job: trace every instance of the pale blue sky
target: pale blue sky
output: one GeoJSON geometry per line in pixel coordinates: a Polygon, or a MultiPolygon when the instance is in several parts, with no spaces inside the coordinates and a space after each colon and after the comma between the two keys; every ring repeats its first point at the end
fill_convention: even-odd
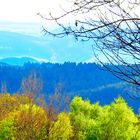
{"type": "Polygon", "coordinates": [[[41,18],[38,16],[37,15],[38,12],[43,13],[41,14],[46,15],[50,12],[53,12],[55,14],[61,14],[62,11],[60,9],[61,6],[67,8],[71,5],[67,4],[66,0],[0,0],[0,21],[4,21],[21,22],[42,22],[41,18]]]}
{"type": "MultiPolygon", "coordinates": [[[[47,16],[51,11],[53,14],[54,15],[61,15],[63,11],[62,8],[67,9],[67,10],[71,8],[72,5],[66,1],[69,1],[67,0],[0,0],[0,31],[8,31],[12,32],[23,33],[27,35],[36,36],[36,37],[44,34],[41,32],[43,24],[44,25],[49,27],[49,29],[56,27],[54,25],[54,24],[48,21],[44,20],[36,14],[39,12],[45,16],[47,16]]],[[[89,55],[82,59],[81,59],[75,51],[75,60],[81,60],[91,62],[95,60],[95,59],[90,52],[92,51],[90,49],[88,53],[83,53],[83,51],[80,53],[82,54],[81,56],[88,54],[89,55]]],[[[71,17],[68,16],[66,19],[62,20],[63,23],[70,22],[72,23],[75,22],[76,18],[75,16],[70,15],[71,17]]],[[[71,48],[71,53],[69,58],[72,57],[73,51],[75,49],[76,51],[78,50],[75,46],[75,48],[72,49],[71,48]]],[[[47,56],[45,52],[43,59],[47,59],[50,58],[51,60],[50,56],[47,56]]],[[[52,54],[50,54],[52,58],[57,57],[56,52],[52,54]]],[[[64,51],[63,53],[67,52],[69,48],[67,48],[63,46],[64,51]]],[[[64,44],[69,46],[68,42],[64,43],[60,42],[61,46],[64,44]]],[[[82,46],[80,49],[86,51],[88,51],[88,49],[86,49],[84,50],[82,46]]],[[[60,55],[62,54],[61,50],[60,53],[58,50],[58,55],[60,55]]],[[[89,15],[93,17],[95,16],[93,13],[89,15]]],[[[0,52],[3,48],[3,45],[0,49],[0,52]]],[[[37,55],[33,55],[34,57],[38,57],[37,55]]],[[[42,55],[44,53],[42,53],[43,48],[41,51],[42,55]]],[[[49,50],[46,50],[46,52],[49,52],[49,50]]],[[[91,45],[87,44],[88,47],[91,45]]],[[[45,44],[45,49],[47,48],[45,44]]],[[[135,13],[139,13],[138,11],[135,13]]],[[[82,18],[83,20],[83,16],[82,14],[82,18]]],[[[74,43],[73,48],[75,45],[74,43]]],[[[23,55],[25,55],[24,52],[23,55]]],[[[140,9],[135,9],[138,10],[140,9]]],[[[9,56],[8,52],[7,53],[9,56]]]]}

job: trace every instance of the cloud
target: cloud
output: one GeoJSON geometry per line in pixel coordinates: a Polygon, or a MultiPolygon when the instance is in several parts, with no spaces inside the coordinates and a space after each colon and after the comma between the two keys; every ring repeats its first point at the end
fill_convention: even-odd
{"type": "Polygon", "coordinates": [[[59,62],[58,61],[58,56],[55,54],[54,53],[50,59],[50,62],[55,63],[59,62]]]}
{"type": "Polygon", "coordinates": [[[42,35],[42,24],[40,23],[20,23],[12,22],[4,21],[6,22],[0,21],[0,31],[6,31],[11,32],[22,33],[26,35],[36,36],[37,37],[42,35]]]}
{"type": "Polygon", "coordinates": [[[49,62],[49,60],[42,58],[40,58],[32,56],[29,58],[32,58],[38,61],[38,62],[42,62],[40,63],[45,62],[45,63],[49,62]]]}

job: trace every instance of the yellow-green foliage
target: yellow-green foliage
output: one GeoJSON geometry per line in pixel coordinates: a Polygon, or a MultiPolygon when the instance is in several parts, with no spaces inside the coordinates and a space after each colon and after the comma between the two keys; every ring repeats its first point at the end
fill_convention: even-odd
{"type": "Polygon", "coordinates": [[[71,111],[66,113],[67,112],[62,112],[58,114],[55,114],[57,116],[51,116],[55,113],[48,112],[53,108],[50,109],[43,106],[37,106],[35,103],[31,102],[30,97],[25,95],[21,96],[17,94],[13,95],[7,94],[1,94],[0,97],[0,140],[140,140],[140,116],[135,115],[131,108],[127,104],[121,97],[118,98],[113,102],[109,105],[104,106],[100,106],[99,103],[91,104],[89,100],[84,101],[81,97],[74,97],[70,105],[71,111]],[[56,119],[50,119],[54,117],[56,119]]]}
{"type": "Polygon", "coordinates": [[[97,103],[96,104],[92,104],[91,105],[89,101],[83,101],[81,97],[75,97],[71,103],[71,108],[72,112],[70,113],[71,119],[75,128],[77,129],[75,135],[76,139],[83,139],[88,140],[86,139],[113,140],[130,140],[135,139],[139,140],[140,139],[139,134],[140,125],[138,123],[139,121],[137,117],[133,112],[131,108],[127,106],[126,102],[120,97],[110,104],[102,107],[97,103]]]}
{"type": "Polygon", "coordinates": [[[13,125],[13,121],[8,119],[2,119],[4,120],[0,121],[0,140],[6,140],[10,138],[12,139],[13,137],[12,127],[13,125]]]}
{"type": "Polygon", "coordinates": [[[0,123],[0,140],[13,139],[19,140],[36,139],[43,139],[47,137],[47,130],[46,132],[48,122],[46,110],[34,104],[29,104],[29,97],[28,97],[24,95],[23,96],[15,95],[11,96],[10,94],[1,94],[0,103],[1,115],[0,113],[1,118],[0,123]]]}
{"type": "Polygon", "coordinates": [[[7,113],[9,113],[17,109],[18,109],[21,104],[25,104],[29,102],[29,98],[23,95],[21,96],[17,94],[16,94],[12,96],[11,95],[7,93],[8,94],[0,94],[0,120],[4,118],[2,117],[7,117],[5,116],[9,114],[7,113]]]}
{"type": "Polygon", "coordinates": [[[58,117],[57,121],[52,124],[50,128],[49,135],[49,139],[52,140],[67,140],[71,138],[72,136],[72,127],[71,125],[69,116],[65,113],[60,113],[58,116],[58,117]]]}
{"type": "Polygon", "coordinates": [[[38,139],[42,137],[42,136],[45,137],[47,131],[46,130],[48,120],[46,114],[45,110],[42,109],[42,108],[35,105],[31,105],[25,104],[26,105],[22,105],[18,108],[20,109],[15,113],[14,122],[14,130],[16,133],[15,132],[15,137],[18,139],[25,139],[25,140],[29,138],[32,139],[38,139]]]}

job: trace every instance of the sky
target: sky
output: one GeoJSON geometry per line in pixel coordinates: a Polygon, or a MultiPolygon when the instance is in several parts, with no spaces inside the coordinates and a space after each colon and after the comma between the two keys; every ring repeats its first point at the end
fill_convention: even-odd
{"type": "MultiPolygon", "coordinates": [[[[70,61],[74,61],[87,60],[90,56],[91,55],[87,53],[82,57],[81,57],[83,53],[88,49],[81,47],[81,50],[79,44],[73,43],[76,40],[72,39],[71,43],[68,39],[66,39],[61,40],[55,39],[58,41],[54,42],[52,37],[50,42],[48,38],[40,37],[40,35],[43,35],[42,30],[42,24],[53,26],[52,24],[38,16],[37,13],[40,13],[45,16],[51,12],[55,15],[61,15],[61,13],[65,11],[62,11],[63,7],[67,10],[71,7],[70,3],[67,2],[67,0],[0,0],[0,37],[1,38],[0,43],[0,58],[8,57],[12,57],[16,56],[17,57],[21,57],[25,56],[40,59],[48,60],[52,62],[57,62],[70,61]],[[9,31],[5,33],[2,32],[1,31],[9,31]],[[14,33],[21,33],[20,35],[16,34],[14,33]],[[72,58],[73,54],[75,54],[74,57],[73,56],[72,58]],[[78,54],[76,53],[79,52],[78,54]],[[88,54],[89,56],[86,55],[88,54]]],[[[69,20],[64,19],[66,20],[62,23],[64,23],[69,20]]],[[[70,22],[73,21],[71,17],[70,22]]]]}
{"type": "MultiPolygon", "coordinates": [[[[27,34],[29,35],[30,34],[34,36],[42,35],[42,26],[48,26],[50,30],[51,27],[54,28],[53,24],[49,21],[44,20],[39,16],[36,14],[38,13],[42,14],[44,17],[48,15],[50,12],[56,17],[60,15],[65,11],[61,10],[64,9],[68,11],[71,9],[73,3],[70,3],[71,0],[0,0],[0,31],[3,30],[27,34]]],[[[64,23],[71,22],[71,23],[75,22],[76,18],[75,16],[71,16],[70,14],[71,17],[64,18],[63,24],[64,23]]],[[[89,13],[90,18],[92,16],[93,19],[96,19],[94,13],[89,13]]],[[[135,9],[135,13],[139,14],[139,6],[138,9],[135,9]]],[[[88,60],[93,62],[93,58],[92,58],[88,60]]],[[[109,16],[110,16],[110,14],[106,14],[109,16]]],[[[81,18],[83,19],[83,14],[81,18]]],[[[127,5],[126,3],[125,7],[127,5]]],[[[0,48],[3,49],[3,47],[0,48]]]]}
{"type": "MultiPolygon", "coordinates": [[[[69,1],[72,1],[70,0],[0,0],[0,24],[2,24],[4,22],[8,22],[10,27],[10,22],[19,23],[38,23],[41,25],[45,25],[49,27],[53,27],[56,26],[52,22],[44,20],[39,16],[36,14],[38,13],[42,14],[45,18],[45,16],[48,17],[48,15],[50,12],[56,17],[60,15],[65,12],[62,9],[69,11],[73,5],[73,3],[69,1]]],[[[71,22],[71,23],[75,22],[76,18],[76,16],[69,15],[71,16],[69,18],[69,16],[63,19],[63,23],[71,22]]],[[[96,16],[96,14],[92,10],[92,13],[88,13],[91,18],[91,14],[93,19],[97,19],[96,16]]],[[[138,6],[135,10],[138,15],[139,12],[139,8],[138,6]]],[[[81,15],[82,20],[83,19],[83,15],[81,15]]],[[[111,16],[109,13],[106,15],[111,16]]],[[[78,18],[79,20],[79,16],[78,14],[78,18]]],[[[127,5],[126,3],[125,5],[127,5]]],[[[86,16],[87,18],[87,15],[86,16]]]]}
{"type": "Polygon", "coordinates": [[[66,0],[0,0],[0,21],[20,22],[42,22],[41,18],[38,15],[37,17],[37,13],[42,13],[40,14],[46,15],[50,12],[53,12],[55,14],[59,14],[61,13],[60,6],[62,6],[62,8],[65,4],[65,8],[69,7],[69,4],[67,4],[66,0]]]}
{"type": "MultiPolygon", "coordinates": [[[[60,15],[64,12],[63,9],[67,10],[71,8],[71,4],[73,3],[67,2],[70,0],[0,0],[0,31],[9,31],[22,33],[35,35],[35,36],[39,34],[40,35],[42,28],[42,26],[45,27],[49,28],[49,30],[53,30],[57,27],[55,23],[53,22],[47,21],[41,18],[37,13],[39,13],[45,17],[48,17],[49,13],[51,13],[55,16],[59,16],[60,15]]],[[[64,23],[65,23],[70,20],[64,19],[63,22],[64,23]]],[[[75,21],[74,17],[70,18],[69,17],[67,18],[71,19],[70,22],[72,22],[72,18],[74,19],[73,21],[75,21]]]]}
{"type": "Polygon", "coordinates": [[[54,29],[55,27],[54,23],[47,21],[43,19],[38,15],[36,14],[39,13],[43,15],[43,16],[47,16],[50,12],[57,16],[58,14],[59,16],[62,12],[62,7],[65,7],[67,10],[69,6],[70,8],[70,4],[67,3],[67,0],[0,0],[0,31],[9,31],[22,33],[26,34],[37,35],[43,34],[41,33],[42,27],[49,27],[49,29],[54,29]]]}

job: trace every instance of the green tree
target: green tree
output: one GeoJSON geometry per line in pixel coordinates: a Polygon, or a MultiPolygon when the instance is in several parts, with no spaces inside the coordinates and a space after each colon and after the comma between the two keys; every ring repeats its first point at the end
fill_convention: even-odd
{"type": "Polygon", "coordinates": [[[10,140],[15,140],[13,134],[13,122],[14,124],[13,120],[5,119],[1,121],[0,122],[0,140],[7,140],[12,139],[10,140]]]}
{"type": "Polygon", "coordinates": [[[74,136],[77,139],[82,139],[86,140],[90,139],[109,140],[115,140],[117,139],[122,140],[126,139],[127,140],[136,139],[138,140],[138,136],[137,132],[139,128],[134,125],[139,122],[138,119],[131,109],[121,97],[120,97],[113,102],[109,105],[103,106],[103,107],[98,104],[100,103],[93,104],[89,104],[91,103],[87,100],[88,101],[83,101],[81,97],[75,97],[71,103],[71,108],[72,112],[70,114],[71,120],[75,130],[76,130],[74,136]]]}
{"type": "Polygon", "coordinates": [[[60,113],[58,116],[58,118],[56,122],[52,123],[52,124],[49,131],[49,140],[69,140],[72,136],[72,128],[69,116],[65,113],[60,113]]]}
{"type": "Polygon", "coordinates": [[[15,138],[19,140],[24,140],[28,139],[33,140],[39,139],[37,140],[42,140],[47,138],[47,131],[48,119],[46,113],[44,109],[40,107],[35,105],[25,104],[26,105],[21,105],[18,110],[18,111],[15,112],[14,120],[14,124],[15,138]]]}

